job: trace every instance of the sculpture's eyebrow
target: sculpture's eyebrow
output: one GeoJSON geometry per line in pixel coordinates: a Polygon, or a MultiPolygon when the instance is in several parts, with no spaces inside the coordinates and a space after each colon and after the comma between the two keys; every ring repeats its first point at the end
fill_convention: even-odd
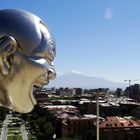
{"type": "Polygon", "coordinates": [[[29,60],[36,63],[43,65],[48,69],[50,68],[50,64],[48,63],[46,59],[42,58],[37,57],[39,58],[32,56],[34,57],[30,56],[32,57],[28,57],[29,60]]]}

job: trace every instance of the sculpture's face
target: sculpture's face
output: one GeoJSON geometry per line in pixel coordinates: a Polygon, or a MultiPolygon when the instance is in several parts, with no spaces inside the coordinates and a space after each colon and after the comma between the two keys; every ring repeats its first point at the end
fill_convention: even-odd
{"type": "Polygon", "coordinates": [[[39,18],[31,14],[22,11],[14,10],[5,10],[4,13],[0,11],[0,29],[3,29],[0,32],[1,39],[0,40],[0,84],[0,101],[1,105],[9,108],[17,112],[26,113],[31,111],[36,103],[36,101],[33,95],[33,87],[35,86],[42,87],[48,84],[49,80],[55,79],[56,74],[53,66],[53,62],[55,54],[55,43],[50,34],[47,27],[43,23],[39,18]],[[13,22],[10,24],[5,25],[11,18],[13,22]],[[18,28],[13,29],[13,26],[18,28]],[[5,19],[5,23],[1,23],[4,21],[5,19]],[[15,24],[18,22],[17,26],[15,24]],[[2,16],[5,15],[7,14],[7,16],[2,16]],[[9,19],[7,19],[9,15],[9,19]],[[19,17],[16,16],[19,15],[19,17]]]}

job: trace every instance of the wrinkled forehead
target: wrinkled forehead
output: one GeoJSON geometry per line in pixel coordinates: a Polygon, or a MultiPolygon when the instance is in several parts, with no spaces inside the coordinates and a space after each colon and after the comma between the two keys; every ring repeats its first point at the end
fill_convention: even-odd
{"type": "Polygon", "coordinates": [[[42,36],[46,41],[51,39],[51,36],[46,25],[44,23],[40,18],[33,14],[22,10],[12,9],[3,9],[5,10],[0,10],[0,37],[9,36],[7,35],[14,37],[17,41],[19,44],[21,50],[25,55],[30,56],[32,52],[35,48],[39,47],[42,40],[42,36]]]}

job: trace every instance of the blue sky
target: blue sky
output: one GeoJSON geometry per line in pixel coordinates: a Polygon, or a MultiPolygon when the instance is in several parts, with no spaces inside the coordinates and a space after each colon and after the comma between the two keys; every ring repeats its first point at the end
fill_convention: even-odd
{"type": "Polygon", "coordinates": [[[140,65],[139,63],[140,57],[140,0],[131,1],[133,0],[42,0],[38,1],[34,0],[3,0],[0,5],[0,9],[11,8],[18,8],[26,10],[31,12],[37,15],[43,19],[47,23],[49,28],[55,39],[57,48],[57,54],[54,62],[58,75],[72,70],[80,72],[84,74],[93,76],[98,77],[102,77],[114,81],[118,81],[122,82],[126,79],[140,79],[140,65]]]}

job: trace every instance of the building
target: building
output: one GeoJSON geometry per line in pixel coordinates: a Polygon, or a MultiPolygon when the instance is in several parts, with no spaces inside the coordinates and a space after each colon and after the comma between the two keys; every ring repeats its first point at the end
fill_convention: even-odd
{"type": "Polygon", "coordinates": [[[131,86],[126,88],[125,92],[127,96],[137,101],[140,101],[140,85],[138,84],[134,84],[136,85],[131,85],[131,86]]]}
{"type": "Polygon", "coordinates": [[[78,114],[79,114],[79,109],[77,107],[70,105],[47,105],[42,108],[46,109],[46,113],[47,112],[49,113],[46,115],[50,116],[51,120],[52,123],[56,130],[55,131],[56,137],[59,138],[61,137],[63,133],[62,132],[62,126],[63,122],[65,122],[66,121],[68,117],[72,117],[78,114]]]}
{"type": "Polygon", "coordinates": [[[70,111],[75,112],[79,112],[79,109],[77,107],[70,105],[47,105],[43,107],[45,109],[49,111],[50,112],[54,112],[58,111],[61,112],[59,111],[64,112],[70,111]]]}
{"type": "Polygon", "coordinates": [[[83,89],[81,88],[74,88],[73,91],[73,95],[77,97],[79,97],[83,95],[83,89]]]}
{"type": "Polygon", "coordinates": [[[90,129],[91,128],[92,130],[93,126],[93,122],[94,123],[92,118],[82,116],[78,117],[79,116],[74,116],[72,117],[67,117],[66,121],[62,122],[62,137],[71,137],[75,135],[73,134],[80,134],[90,129]]]}
{"type": "Polygon", "coordinates": [[[42,90],[38,91],[34,91],[34,96],[37,101],[38,104],[45,103],[49,102],[48,101],[48,97],[49,99],[48,94],[46,91],[40,91],[42,90]]]}
{"type": "Polygon", "coordinates": [[[139,140],[140,138],[140,123],[137,122],[131,119],[125,119],[120,117],[114,116],[112,117],[107,117],[106,120],[100,123],[100,135],[101,139],[106,140],[139,140]]]}

